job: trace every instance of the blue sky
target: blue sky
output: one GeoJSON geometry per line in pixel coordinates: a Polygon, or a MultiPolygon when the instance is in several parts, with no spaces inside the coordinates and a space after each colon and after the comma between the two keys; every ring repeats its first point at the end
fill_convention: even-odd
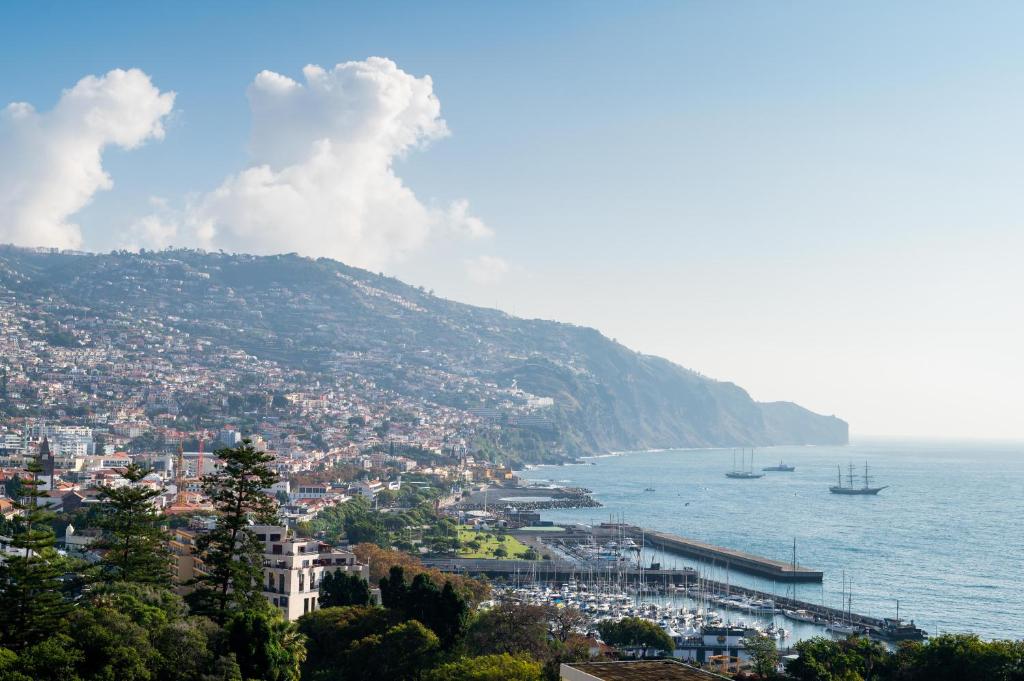
{"type": "Polygon", "coordinates": [[[1024,173],[1024,50],[1019,39],[1024,7],[1018,3],[450,3],[332,3],[62,3],[6,3],[0,11],[0,107],[20,100],[46,112],[85,75],[140,68],[160,91],[177,93],[162,134],[131,150],[107,147],[101,162],[114,184],[73,215],[85,248],[103,250],[123,245],[123,232],[162,199],[179,212],[255,162],[247,88],[265,68],[301,82],[303,67],[385,57],[417,80],[429,75],[449,133],[393,157],[393,172],[429,212],[463,199],[493,235],[474,241],[431,237],[377,267],[449,297],[536,316],[592,325],[636,349],[663,355],[717,378],[736,381],[759,399],[789,399],[850,420],[853,434],[1024,438],[1015,396],[1024,374],[1020,255],[1024,244],[1020,183],[1024,173]],[[483,256],[502,265],[492,276],[471,278],[465,264],[483,256]]]}

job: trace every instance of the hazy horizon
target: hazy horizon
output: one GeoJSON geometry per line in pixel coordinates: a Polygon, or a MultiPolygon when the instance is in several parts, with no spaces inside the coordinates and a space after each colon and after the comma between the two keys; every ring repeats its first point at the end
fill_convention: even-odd
{"type": "Polygon", "coordinates": [[[176,246],[331,257],[433,289],[442,296],[515,314],[590,326],[634,349],[741,386],[759,401],[788,401],[849,421],[852,438],[1024,441],[1015,397],[1024,367],[1020,298],[1024,288],[1024,208],[1018,186],[1024,173],[1019,27],[1024,7],[1006,2],[971,8],[943,3],[753,6],[651,2],[642,11],[605,2],[509,7],[466,4],[356,8],[329,5],[190,8],[129,5],[71,6],[44,4],[7,7],[0,25],[0,57],[8,64],[0,90],[0,242],[92,250],[176,246]]]}

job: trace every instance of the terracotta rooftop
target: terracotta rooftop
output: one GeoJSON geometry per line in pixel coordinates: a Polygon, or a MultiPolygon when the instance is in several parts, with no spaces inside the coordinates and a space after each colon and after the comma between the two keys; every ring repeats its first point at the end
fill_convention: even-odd
{"type": "Polygon", "coordinates": [[[601,681],[711,681],[728,678],[698,669],[673,660],[639,660],[637,661],[600,662],[585,662],[562,665],[561,679],[582,680],[588,677],[572,673],[570,669],[601,681]]]}

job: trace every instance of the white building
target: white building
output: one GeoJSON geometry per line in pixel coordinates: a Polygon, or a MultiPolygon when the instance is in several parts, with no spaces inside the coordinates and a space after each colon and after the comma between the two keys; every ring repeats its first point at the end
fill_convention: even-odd
{"type": "Polygon", "coordinates": [[[320,582],[325,572],[353,572],[368,580],[370,566],[359,564],[354,554],[314,540],[289,537],[288,528],[283,526],[256,525],[250,528],[257,538],[265,544],[263,593],[269,602],[280,610],[287,619],[294,620],[318,608],[320,582]]]}
{"type": "Polygon", "coordinates": [[[306,499],[319,499],[327,497],[331,492],[330,487],[323,485],[316,485],[308,486],[304,485],[298,487],[295,492],[290,493],[291,500],[306,499]]]}
{"type": "Polygon", "coordinates": [[[368,500],[373,501],[377,494],[385,488],[385,485],[379,480],[368,481],[364,480],[357,482],[354,486],[355,490],[362,496],[368,500]]]}

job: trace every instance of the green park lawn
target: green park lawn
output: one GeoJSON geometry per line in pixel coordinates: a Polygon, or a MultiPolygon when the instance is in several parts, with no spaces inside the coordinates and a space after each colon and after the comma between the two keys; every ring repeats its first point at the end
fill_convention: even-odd
{"type": "Polygon", "coordinates": [[[458,553],[459,557],[490,559],[499,558],[494,553],[502,546],[508,554],[503,558],[522,558],[528,550],[527,546],[510,535],[505,535],[504,540],[495,532],[477,531],[468,526],[458,526],[458,536],[461,546],[458,553]],[[474,540],[480,544],[479,550],[466,547],[468,543],[474,540]]]}

